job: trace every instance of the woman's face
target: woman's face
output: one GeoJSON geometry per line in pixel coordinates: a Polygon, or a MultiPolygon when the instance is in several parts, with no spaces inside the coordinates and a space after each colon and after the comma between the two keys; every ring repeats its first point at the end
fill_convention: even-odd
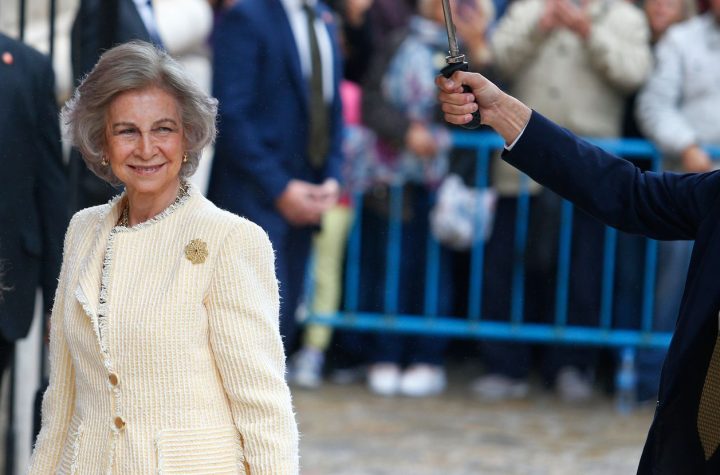
{"type": "Polygon", "coordinates": [[[146,195],[162,194],[172,187],[177,186],[184,153],[184,133],[177,100],[169,93],[158,87],[153,86],[144,89],[128,91],[120,94],[111,102],[107,116],[106,139],[106,155],[113,172],[125,185],[130,194],[138,193],[146,195]]]}
{"type": "Polygon", "coordinates": [[[658,40],[670,26],[684,19],[684,0],[646,0],[644,7],[646,14],[654,40],[658,40]]]}

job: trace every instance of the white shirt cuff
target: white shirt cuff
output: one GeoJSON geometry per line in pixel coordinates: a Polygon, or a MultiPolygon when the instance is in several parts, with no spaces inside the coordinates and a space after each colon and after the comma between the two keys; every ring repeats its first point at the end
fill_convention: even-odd
{"type": "Polygon", "coordinates": [[[523,134],[527,126],[527,123],[520,132],[516,138],[511,144],[507,145],[504,147],[506,151],[511,151],[518,141],[519,141],[523,134]]]}

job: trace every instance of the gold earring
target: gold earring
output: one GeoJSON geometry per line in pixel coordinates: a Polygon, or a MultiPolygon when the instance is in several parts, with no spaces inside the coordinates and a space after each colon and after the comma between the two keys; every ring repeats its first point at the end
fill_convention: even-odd
{"type": "Polygon", "coordinates": [[[105,155],[102,155],[101,165],[103,166],[107,166],[108,164],[107,159],[106,161],[105,155]]]}
{"type": "Polygon", "coordinates": [[[186,152],[183,156],[183,163],[186,163],[188,160],[188,155],[186,152]]]}

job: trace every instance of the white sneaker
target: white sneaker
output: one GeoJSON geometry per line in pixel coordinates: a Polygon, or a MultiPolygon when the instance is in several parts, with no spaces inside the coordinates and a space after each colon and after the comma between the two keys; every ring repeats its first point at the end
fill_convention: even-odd
{"type": "Polygon", "coordinates": [[[322,371],[324,360],[324,352],[313,348],[305,347],[297,352],[293,359],[293,366],[290,379],[290,383],[296,386],[309,389],[318,388],[322,382],[322,371]]]}
{"type": "Polygon", "coordinates": [[[576,368],[567,366],[560,369],[557,375],[555,385],[556,393],[561,400],[567,403],[580,403],[588,401],[592,396],[593,391],[591,378],[585,376],[576,368]]]}
{"type": "Polygon", "coordinates": [[[527,397],[529,390],[529,384],[524,380],[514,379],[498,374],[490,374],[476,379],[471,385],[472,392],[479,397],[487,401],[496,401],[516,399],[521,399],[527,397]]]}
{"type": "Polygon", "coordinates": [[[369,388],[373,393],[384,396],[392,396],[396,394],[399,388],[401,375],[399,366],[391,363],[379,363],[370,366],[367,377],[369,388]]]}
{"type": "Polygon", "coordinates": [[[437,395],[443,392],[446,386],[446,377],[444,368],[440,366],[425,364],[414,364],[404,371],[400,380],[400,392],[404,395],[412,397],[425,397],[437,395]]]}

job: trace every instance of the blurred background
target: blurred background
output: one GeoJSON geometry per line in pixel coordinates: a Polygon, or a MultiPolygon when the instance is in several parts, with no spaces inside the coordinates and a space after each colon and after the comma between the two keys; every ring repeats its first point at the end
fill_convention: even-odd
{"type": "MultiPolygon", "coordinates": [[[[315,24],[324,48],[343,59],[335,80],[342,108],[342,198],[313,232],[307,271],[287,276],[300,289],[297,299],[283,300],[294,330],[285,335],[288,373],[300,426],[302,474],[634,474],[655,406],[660,372],[677,314],[692,242],[659,242],[611,230],[498,160],[504,143],[488,129],[466,130],[445,125],[437,104],[433,80],[445,65],[448,47],[441,0],[329,0],[315,24]]],[[[700,172],[715,169],[720,147],[720,42],[707,40],[719,34],[720,1],[669,0],[450,0],[460,45],[470,69],[482,73],[541,113],[643,169],[700,172]],[[697,34],[700,23],[716,31],[697,34]]],[[[235,36],[243,37],[244,31],[217,33],[225,14],[247,0],[0,0],[0,34],[28,45],[52,59],[55,102],[59,108],[106,48],[135,38],[156,43],[181,62],[207,92],[223,90],[233,78],[221,56],[235,36]]],[[[45,331],[53,282],[21,278],[19,271],[30,265],[51,273],[50,256],[62,250],[45,247],[20,258],[13,255],[11,231],[23,227],[23,217],[43,212],[16,203],[12,162],[24,157],[0,153],[0,203],[0,286],[6,299],[0,301],[3,362],[0,460],[7,474],[24,473],[38,424],[38,399],[46,382],[45,331]],[[32,296],[24,305],[14,304],[19,293],[32,296]]],[[[65,145],[56,152],[62,164],[67,214],[105,201],[118,192],[87,172],[78,153],[65,145]]],[[[239,186],[208,149],[192,182],[211,197],[221,187],[239,186]]],[[[0,123],[7,131],[21,112],[7,106],[14,82],[0,83],[0,123]]],[[[15,59],[0,45],[0,67],[12,68],[15,59]]],[[[281,140],[289,124],[278,121],[269,135],[281,140]]],[[[244,76],[252,77],[261,65],[248,63],[244,76]]],[[[287,6],[295,0],[261,0],[287,6]]],[[[242,43],[263,52],[264,43],[242,43]]],[[[0,150],[10,138],[0,133],[0,150]]],[[[220,135],[232,136],[220,121],[220,135]]],[[[38,121],[32,134],[49,125],[38,121]]],[[[286,61],[279,57],[263,57],[262,61],[286,61]]],[[[248,30],[259,27],[248,17],[248,30]]]]}

